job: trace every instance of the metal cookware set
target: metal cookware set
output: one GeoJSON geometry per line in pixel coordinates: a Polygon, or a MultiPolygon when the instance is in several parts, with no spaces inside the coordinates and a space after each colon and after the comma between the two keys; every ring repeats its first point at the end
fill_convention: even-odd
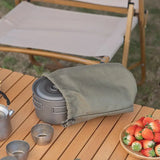
{"type": "MultiPolygon", "coordinates": [[[[8,156],[2,158],[1,160],[27,160],[30,148],[29,144],[25,141],[21,140],[15,140],[7,144],[6,149],[7,154],[8,156]]],[[[14,112],[13,110],[7,108],[10,104],[10,101],[6,95],[6,94],[1,91],[0,90],[0,94],[4,97],[2,98],[6,99],[7,104],[6,106],[1,104],[0,105],[0,141],[4,140],[4,139],[8,138],[12,130],[11,122],[10,118],[14,112]]],[[[42,124],[38,124],[32,127],[31,132],[32,137],[36,144],[39,145],[44,145],[48,144],[52,140],[53,134],[53,128],[50,124],[40,123],[42,124]]]]}
{"type": "Polygon", "coordinates": [[[42,77],[40,78],[34,82],[32,89],[33,91],[33,101],[35,108],[36,114],[40,120],[52,124],[60,124],[67,119],[67,111],[65,99],[61,93],[51,81],[45,77],[42,77]]]}

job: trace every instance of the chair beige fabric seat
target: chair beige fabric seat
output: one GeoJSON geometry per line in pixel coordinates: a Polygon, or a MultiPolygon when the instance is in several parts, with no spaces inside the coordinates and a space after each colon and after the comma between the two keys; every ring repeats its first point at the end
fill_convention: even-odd
{"type": "MultiPolygon", "coordinates": [[[[85,56],[109,56],[111,59],[123,42],[123,37],[125,33],[126,29],[126,25],[127,17],[115,17],[111,16],[90,14],[77,12],[54,9],[42,7],[26,2],[21,2],[21,3],[0,20],[0,44],[5,45],[15,46],[25,48],[31,48],[40,49],[58,52],[67,54],[71,54],[85,56]],[[115,30],[114,34],[110,31],[115,30]]],[[[137,18],[134,18],[132,28],[134,28],[137,22],[137,18]]]]}

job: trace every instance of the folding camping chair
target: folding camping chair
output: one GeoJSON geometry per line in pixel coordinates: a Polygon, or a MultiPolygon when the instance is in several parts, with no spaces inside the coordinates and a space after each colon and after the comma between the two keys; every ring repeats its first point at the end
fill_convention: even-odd
{"type": "Polygon", "coordinates": [[[36,55],[80,63],[85,64],[95,64],[103,62],[105,63],[109,62],[119,48],[124,43],[122,60],[122,64],[130,69],[132,69],[140,65],[142,70],[141,83],[143,83],[145,79],[145,23],[144,4],[144,0],[28,0],[28,2],[18,0],[14,0],[17,6],[0,20],[0,51],[15,52],[28,54],[32,63],[39,65],[39,64],[34,57],[36,55]],[[141,56],[141,60],[129,67],[127,65],[131,32],[131,31],[136,25],[139,21],[140,34],[141,56]],[[76,7],[113,12],[126,15],[126,17],[122,17],[107,15],[95,15],[97,14],[86,13],[49,8],[36,5],[29,2],[34,2],[36,1],[45,2],[76,7]],[[84,57],[93,57],[93,56],[101,60],[93,60],[87,59],[84,57]]]}

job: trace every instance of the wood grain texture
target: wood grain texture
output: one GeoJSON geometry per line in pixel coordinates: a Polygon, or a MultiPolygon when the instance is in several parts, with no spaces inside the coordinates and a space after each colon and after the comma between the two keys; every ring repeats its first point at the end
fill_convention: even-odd
{"type": "MultiPolygon", "coordinates": [[[[119,159],[136,160],[127,153],[121,146],[119,142],[119,136],[122,128],[131,122],[135,121],[141,117],[148,114],[153,114],[153,118],[158,119],[160,118],[160,110],[156,110],[145,106],[134,105],[134,110],[133,112],[107,117],[101,117],[85,122],[81,123],[65,128],[59,125],[53,125],[54,131],[54,135],[52,141],[48,145],[44,146],[40,146],[36,145],[32,138],[31,133],[31,128],[38,123],[43,123],[36,117],[35,111],[32,100],[32,85],[35,79],[34,77],[29,76],[3,69],[0,68],[0,76],[3,85],[3,89],[11,99],[11,108],[16,111],[11,119],[12,128],[12,132],[9,137],[5,140],[0,142],[0,158],[6,156],[6,152],[5,148],[8,143],[14,140],[18,140],[18,139],[27,141],[30,145],[31,149],[29,155],[28,160],[55,160],[59,159],[64,160],[69,159],[75,159],[88,160],[92,159],[99,160],[108,159],[112,160],[119,159]]],[[[0,99],[0,103],[5,101],[1,98],[0,99]]]]}
{"type": "Polygon", "coordinates": [[[101,117],[94,119],[87,122],[83,128],[82,128],[74,139],[71,143],[67,148],[63,154],[59,159],[62,160],[66,158],[67,159],[75,159],[77,155],[83,147],[91,137],[92,136],[94,132],[97,128],[104,118],[105,117],[101,117]],[[73,149],[74,147],[74,151],[73,149]]]}
{"type": "Polygon", "coordinates": [[[64,131],[58,138],[52,146],[44,156],[42,159],[43,160],[47,160],[51,159],[53,160],[57,160],[59,157],[71,142],[81,129],[83,127],[84,123],[81,123],[71,126],[64,130],[64,131]]]}
{"type": "Polygon", "coordinates": [[[95,132],[84,147],[80,152],[76,158],[80,159],[84,160],[82,159],[88,160],[92,159],[92,158],[97,151],[104,140],[109,133],[112,129],[118,120],[120,116],[121,115],[117,115],[115,116],[105,117],[105,118],[95,132]]]}
{"type": "Polygon", "coordinates": [[[1,67],[0,72],[0,81],[3,82],[12,72],[13,71],[6,69],[2,69],[1,67]]]}
{"type": "Polygon", "coordinates": [[[7,92],[19,79],[23,76],[23,74],[15,72],[13,72],[7,77],[6,77],[5,81],[2,81],[1,88],[1,89],[3,92],[7,92]]]}
{"type": "Polygon", "coordinates": [[[88,3],[75,1],[69,0],[30,0],[32,1],[45,2],[52,3],[56,4],[69,6],[83,8],[92,9],[104,11],[119,13],[123,14],[127,14],[127,8],[116,7],[115,5],[115,7],[97,4],[88,3]]]}
{"type": "Polygon", "coordinates": [[[133,121],[135,117],[139,110],[140,110],[141,106],[137,105],[135,105],[134,110],[134,112],[127,113],[122,115],[119,120],[114,127],[103,143],[100,148],[96,154],[93,159],[96,160],[105,160],[109,158],[117,145],[119,142],[119,136],[122,129],[125,126],[129,123],[133,121]]]}
{"type": "Polygon", "coordinates": [[[123,54],[122,63],[124,67],[127,67],[128,58],[129,50],[130,43],[131,33],[132,23],[134,12],[134,5],[130,4],[129,6],[127,20],[126,30],[124,44],[123,54]]]}

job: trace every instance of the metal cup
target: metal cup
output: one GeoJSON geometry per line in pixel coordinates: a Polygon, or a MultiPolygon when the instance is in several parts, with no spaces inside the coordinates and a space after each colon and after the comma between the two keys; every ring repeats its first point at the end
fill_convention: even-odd
{"type": "Polygon", "coordinates": [[[13,156],[17,158],[17,160],[27,160],[27,159],[29,152],[30,147],[28,143],[26,141],[20,140],[16,140],[11,142],[6,146],[6,148],[7,154],[11,156],[13,156]]]}
{"type": "Polygon", "coordinates": [[[44,145],[48,144],[51,140],[53,136],[53,127],[51,125],[42,123],[43,124],[38,124],[34,126],[31,130],[32,137],[36,144],[40,145],[44,145]]]}
{"type": "Polygon", "coordinates": [[[11,128],[10,117],[14,112],[13,110],[9,110],[6,106],[0,104],[0,141],[4,140],[5,139],[9,136],[11,132],[11,128]]]}
{"type": "Polygon", "coordinates": [[[17,160],[17,158],[12,156],[7,156],[5,157],[4,157],[1,159],[0,160],[17,160]]]}

